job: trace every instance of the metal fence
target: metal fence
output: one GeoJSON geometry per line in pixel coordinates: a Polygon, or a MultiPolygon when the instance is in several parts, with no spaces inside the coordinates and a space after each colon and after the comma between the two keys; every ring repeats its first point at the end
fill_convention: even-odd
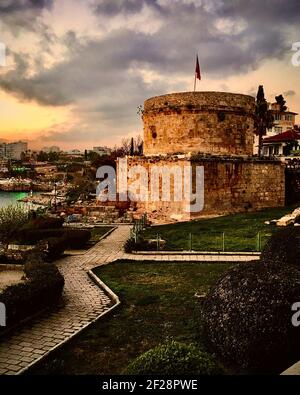
{"type": "MultiPolygon", "coordinates": [[[[180,237],[184,237],[184,248],[181,249],[169,248],[171,243],[168,243],[168,240],[165,236],[158,233],[152,238],[152,243],[155,239],[154,248],[158,251],[162,249],[177,251],[200,251],[223,252],[233,252],[238,251],[243,252],[261,252],[264,245],[264,241],[272,235],[260,231],[255,236],[246,238],[244,243],[239,241],[237,244],[241,244],[241,248],[236,249],[231,246],[234,244],[232,235],[228,232],[216,233],[218,232],[212,232],[209,238],[211,243],[206,242],[201,243],[201,234],[197,233],[189,233],[180,237]]],[[[131,230],[130,238],[136,243],[141,240],[143,240],[143,233],[148,225],[147,214],[144,214],[140,219],[135,221],[131,230]]],[[[205,233],[206,237],[207,233],[205,233]]]]}
{"type": "Polygon", "coordinates": [[[139,220],[135,220],[135,221],[131,230],[131,238],[134,239],[135,243],[137,243],[137,241],[139,238],[141,233],[145,228],[147,225],[147,214],[145,213],[139,220]]]}
{"type": "MultiPolygon", "coordinates": [[[[177,251],[200,251],[223,252],[232,252],[236,251],[243,252],[262,252],[263,243],[264,239],[271,237],[271,234],[266,234],[262,232],[258,232],[253,238],[249,238],[245,239],[245,244],[244,248],[236,249],[236,250],[231,248],[232,242],[228,233],[224,232],[218,234],[214,233],[210,238],[216,243],[212,243],[213,247],[211,246],[207,249],[207,242],[203,244],[203,248],[201,248],[201,240],[199,243],[199,234],[189,233],[187,237],[185,237],[186,243],[184,243],[187,247],[177,251]]],[[[162,240],[164,240],[164,244],[168,245],[168,241],[165,237],[158,233],[155,235],[157,251],[161,250],[162,244],[162,240]]],[[[172,251],[176,251],[174,248],[171,248],[172,251]]]]}

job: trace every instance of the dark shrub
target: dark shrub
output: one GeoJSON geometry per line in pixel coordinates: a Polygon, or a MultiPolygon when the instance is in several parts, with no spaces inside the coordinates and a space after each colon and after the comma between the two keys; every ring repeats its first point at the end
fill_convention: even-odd
{"type": "Polygon", "coordinates": [[[66,249],[68,248],[68,244],[64,237],[56,238],[57,237],[53,237],[46,240],[45,241],[45,248],[47,245],[47,252],[45,258],[46,262],[52,262],[61,257],[66,249]]]}
{"type": "Polygon", "coordinates": [[[56,305],[60,299],[63,289],[64,283],[64,279],[55,265],[43,262],[42,257],[36,253],[29,255],[29,256],[25,266],[25,273],[28,280],[24,283],[19,284],[7,287],[0,295],[0,302],[4,303],[6,307],[7,319],[7,327],[0,328],[0,333],[19,323],[23,320],[45,309],[56,305]]]}
{"type": "Polygon", "coordinates": [[[300,231],[299,227],[290,226],[274,234],[268,242],[265,247],[261,255],[262,262],[293,265],[300,266],[300,231]]]}
{"type": "Polygon", "coordinates": [[[54,237],[63,237],[65,233],[65,229],[61,229],[57,228],[59,229],[36,229],[22,230],[18,233],[17,238],[20,243],[25,244],[35,244],[40,241],[43,240],[54,237]]]}
{"type": "Polygon", "coordinates": [[[87,230],[67,229],[64,234],[63,236],[66,242],[67,248],[75,249],[79,249],[84,247],[91,237],[91,231],[87,230]]]}
{"type": "Polygon", "coordinates": [[[131,238],[127,240],[124,246],[124,250],[126,253],[130,253],[133,251],[156,251],[157,249],[157,245],[152,243],[144,239],[138,239],[136,243],[133,238],[131,238]]]}
{"type": "Polygon", "coordinates": [[[134,239],[131,238],[127,240],[124,245],[124,251],[127,253],[131,253],[134,249],[135,251],[135,243],[134,239]]]}
{"type": "Polygon", "coordinates": [[[36,229],[48,229],[61,228],[64,222],[64,218],[48,217],[42,218],[44,217],[40,217],[33,220],[32,221],[32,227],[36,229]]]}
{"type": "Polygon", "coordinates": [[[40,229],[38,230],[45,229],[54,229],[61,228],[64,222],[64,219],[60,218],[52,217],[40,217],[36,218],[33,218],[30,220],[24,225],[21,227],[20,232],[31,230],[35,230],[40,229]]]}
{"type": "Polygon", "coordinates": [[[0,264],[16,264],[22,265],[25,263],[24,260],[24,255],[26,254],[20,255],[22,254],[14,254],[9,255],[5,254],[1,254],[0,257],[0,264]]]}
{"type": "Polygon", "coordinates": [[[53,238],[59,238],[64,240],[65,249],[70,248],[75,249],[79,249],[85,246],[91,236],[91,232],[88,230],[84,230],[59,228],[57,229],[35,229],[24,231],[19,232],[18,237],[19,242],[26,244],[35,244],[42,240],[53,238]]]}
{"type": "Polygon", "coordinates": [[[200,350],[195,345],[187,345],[173,341],[171,342],[154,348],[148,351],[137,358],[127,367],[125,374],[136,375],[190,375],[191,373],[197,375],[213,375],[220,374],[223,372],[212,356],[207,353],[200,350]]]}
{"type": "Polygon", "coordinates": [[[294,251],[299,248],[298,230],[286,229],[274,235],[267,245],[264,251],[260,262],[241,264],[229,270],[210,291],[203,304],[202,313],[205,330],[208,340],[215,351],[224,359],[243,369],[260,372],[280,372],[300,358],[300,342],[299,329],[292,326],[291,319],[293,313],[291,309],[292,303],[300,301],[300,273],[294,251]]]}

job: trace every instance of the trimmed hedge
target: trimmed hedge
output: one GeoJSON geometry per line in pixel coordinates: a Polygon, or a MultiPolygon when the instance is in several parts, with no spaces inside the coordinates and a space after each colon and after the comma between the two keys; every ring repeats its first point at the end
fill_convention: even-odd
{"type": "Polygon", "coordinates": [[[17,257],[14,255],[9,255],[9,256],[4,254],[0,254],[0,264],[8,264],[23,265],[24,263],[24,257],[20,255],[21,256],[17,257]]]}
{"type": "Polygon", "coordinates": [[[90,239],[91,237],[91,231],[87,230],[67,229],[64,234],[64,238],[66,242],[68,248],[74,249],[78,249],[83,248],[90,239]]]}
{"type": "Polygon", "coordinates": [[[18,233],[17,238],[19,242],[26,244],[35,244],[42,240],[45,240],[54,238],[59,239],[57,238],[63,239],[62,243],[65,245],[65,249],[70,248],[75,249],[79,249],[85,246],[91,237],[91,233],[89,230],[69,229],[61,228],[63,229],[57,228],[59,229],[40,229],[22,230],[18,233]]]}
{"type": "Polygon", "coordinates": [[[292,227],[276,233],[270,240],[262,253],[260,262],[252,262],[240,264],[228,270],[211,289],[205,299],[200,312],[208,342],[215,353],[225,361],[236,367],[240,371],[267,373],[279,373],[300,359],[300,345],[299,328],[293,326],[291,320],[293,313],[291,309],[293,303],[300,301],[300,228],[292,227]]]}
{"type": "Polygon", "coordinates": [[[50,217],[39,217],[37,218],[31,219],[28,223],[23,226],[21,230],[40,229],[54,229],[61,228],[64,222],[64,218],[50,217]]]}
{"type": "Polygon", "coordinates": [[[190,375],[191,373],[195,375],[214,375],[221,374],[224,372],[211,355],[198,349],[195,345],[187,345],[174,341],[158,346],[146,352],[131,362],[124,373],[131,375],[190,375]]]}
{"type": "Polygon", "coordinates": [[[6,331],[19,323],[23,320],[47,308],[57,305],[61,297],[64,285],[64,279],[55,265],[50,263],[45,263],[40,255],[34,254],[30,255],[27,259],[24,270],[27,278],[26,282],[7,287],[0,295],[0,302],[4,303],[6,307],[7,321],[7,327],[0,327],[0,333],[6,331]]]}
{"type": "Polygon", "coordinates": [[[58,238],[53,237],[47,239],[46,242],[48,245],[48,250],[45,257],[45,261],[50,262],[52,262],[60,258],[61,256],[68,247],[68,245],[64,237],[58,238]]]}
{"type": "Polygon", "coordinates": [[[270,238],[261,254],[261,261],[268,264],[287,265],[295,266],[300,267],[300,227],[290,226],[286,228],[277,232],[270,238]]]}

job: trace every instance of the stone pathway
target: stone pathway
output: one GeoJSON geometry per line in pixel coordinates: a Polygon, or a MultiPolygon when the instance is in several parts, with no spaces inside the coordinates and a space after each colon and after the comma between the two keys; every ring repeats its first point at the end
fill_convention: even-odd
{"type": "Polygon", "coordinates": [[[84,255],[67,257],[57,262],[58,267],[65,279],[65,284],[63,298],[63,306],[49,315],[38,318],[9,337],[0,340],[0,374],[20,374],[31,365],[36,362],[62,343],[67,341],[81,330],[98,318],[112,306],[112,301],[88,276],[87,271],[93,267],[114,259],[122,255],[123,242],[129,237],[130,226],[121,226],[112,233],[108,238],[101,241],[84,255]]]}
{"type": "Polygon", "coordinates": [[[64,258],[57,262],[58,267],[65,279],[65,283],[62,306],[47,315],[40,316],[7,338],[0,340],[0,374],[19,374],[38,361],[54,349],[71,338],[108,311],[114,303],[104,291],[89,278],[87,271],[95,267],[117,259],[181,261],[203,261],[208,262],[235,261],[239,262],[259,259],[259,256],[244,256],[198,255],[170,254],[166,255],[136,254],[124,254],[123,245],[130,233],[130,225],[121,225],[106,238],[82,255],[76,255],[64,258]]]}

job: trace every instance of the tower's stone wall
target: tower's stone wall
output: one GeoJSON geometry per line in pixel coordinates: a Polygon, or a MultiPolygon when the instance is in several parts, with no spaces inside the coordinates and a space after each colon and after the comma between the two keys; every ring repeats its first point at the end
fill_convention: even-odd
{"type": "Polygon", "coordinates": [[[143,117],[144,125],[144,151],[146,156],[152,155],[197,152],[218,155],[253,155],[253,141],[255,98],[246,95],[220,92],[184,92],[164,95],[145,100],[143,117]]]}
{"type": "MultiPolygon", "coordinates": [[[[266,208],[284,206],[285,196],[285,167],[280,161],[262,160],[256,158],[226,157],[210,157],[186,158],[180,159],[175,156],[159,157],[143,157],[129,158],[128,167],[141,166],[147,170],[149,191],[147,201],[141,201],[134,204],[135,208],[141,213],[147,212],[150,219],[154,222],[162,223],[174,220],[184,221],[203,217],[220,215],[248,211],[254,211],[266,208]],[[194,168],[202,165],[204,169],[204,205],[202,210],[198,212],[189,212],[184,209],[191,202],[173,200],[174,177],[170,177],[171,197],[170,201],[154,201],[151,197],[151,168],[158,166],[171,169],[178,165],[182,170],[182,179],[177,179],[176,182],[184,183],[184,166],[190,166],[194,168]]],[[[158,189],[161,198],[162,195],[162,178],[158,189]]],[[[195,189],[195,177],[193,177],[193,192],[195,189]]]]}
{"type": "MultiPolygon", "coordinates": [[[[150,176],[154,168],[160,166],[170,169],[177,166],[182,170],[186,167],[202,166],[204,170],[204,204],[201,210],[197,212],[190,212],[185,210],[187,206],[194,202],[172,199],[153,199],[150,193],[144,201],[133,202],[133,207],[140,213],[147,212],[153,222],[168,222],[174,220],[188,220],[205,216],[223,215],[236,212],[253,211],[269,207],[283,206],[285,198],[285,182],[284,167],[280,161],[264,160],[253,156],[255,98],[246,95],[218,92],[188,92],[164,95],[145,100],[143,116],[144,126],[144,157],[130,157],[128,163],[129,169],[136,165],[146,170],[144,181],[150,191],[151,180],[150,176]]],[[[183,177],[178,172],[170,181],[171,187],[183,183],[183,177]]],[[[158,191],[162,195],[163,177],[158,191]]]]}

